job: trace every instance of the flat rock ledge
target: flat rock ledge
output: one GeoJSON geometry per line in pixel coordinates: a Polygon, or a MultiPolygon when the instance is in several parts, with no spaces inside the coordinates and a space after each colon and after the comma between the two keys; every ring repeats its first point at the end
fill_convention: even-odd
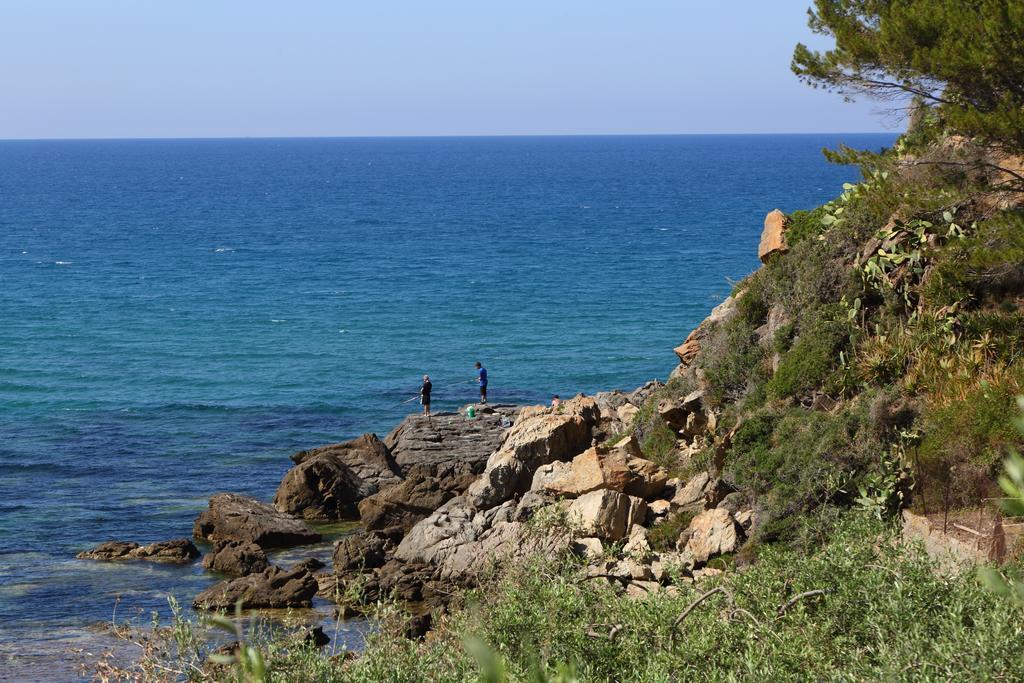
{"type": "Polygon", "coordinates": [[[104,561],[117,561],[140,560],[162,563],[185,564],[193,561],[199,557],[199,551],[190,539],[182,538],[142,546],[138,543],[121,541],[110,541],[76,555],[76,559],[82,559],[104,561]]]}
{"type": "Polygon", "coordinates": [[[319,542],[322,537],[301,520],[278,511],[273,506],[241,495],[229,493],[219,493],[210,498],[208,510],[202,512],[195,520],[193,533],[196,538],[212,541],[229,540],[250,542],[264,549],[289,547],[319,542]]]}

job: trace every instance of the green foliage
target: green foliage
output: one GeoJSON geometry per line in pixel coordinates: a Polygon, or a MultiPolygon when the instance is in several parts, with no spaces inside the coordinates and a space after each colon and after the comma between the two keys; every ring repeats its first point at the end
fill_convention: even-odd
{"type": "MultiPolygon", "coordinates": [[[[999,479],[999,485],[1006,497],[1000,501],[1000,507],[1012,517],[1024,517],[1024,458],[1015,450],[1011,449],[1004,463],[1004,472],[999,479]]],[[[1024,585],[1019,566],[1007,576],[992,567],[984,567],[979,569],[979,576],[992,591],[1004,598],[1008,598],[1019,606],[1024,606],[1024,585]]],[[[1016,424],[1019,432],[1024,438],[1024,418],[1017,417],[1016,424]]],[[[1024,397],[1018,397],[1017,401],[1020,411],[1024,413],[1024,397]]]]}
{"type": "Polygon", "coordinates": [[[821,219],[828,214],[823,206],[810,211],[798,210],[789,214],[789,221],[786,231],[786,240],[788,245],[792,246],[806,239],[818,237],[824,230],[826,226],[821,219]]]}
{"type": "Polygon", "coordinates": [[[924,282],[924,296],[930,304],[937,307],[952,305],[963,301],[981,303],[1024,293],[1024,214],[1014,213],[990,220],[978,222],[968,238],[955,241],[942,254],[924,282]]]}
{"type": "Polygon", "coordinates": [[[997,384],[984,382],[969,389],[962,398],[943,404],[927,404],[920,420],[924,436],[915,462],[919,489],[916,499],[918,505],[930,510],[977,505],[993,493],[995,468],[1008,449],[1024,447],[1024,438],[1013,428],[1014,396],[1020,387],[1020,379],[997,384]]]}
{"type": "MultiPolygon", "coordinates": [[[[476,607],[461,614],[440,634],[418,648],[422,662],[413,670],[404,670],[407,681],[549,680],[567,671],[582,681],[803,680],[811,670],[821,680],[939,680],[966,681],[1021,678],[1024,669],[1018,648],[1024,625],[970,576],[950,577],[937,574],[923,553],[898,547],[883,526],[852,518],[842,522],[833,537],[809,556],[772,547],[762,548],[759,562],[742,573],[730,573],[724,583],[682,588],[680,596],[657,595],[631,600],[594,581],[580,582],[573,564],[534,561],[513,568],[495,583],[482,587],[469,597],[476,607]],[[680,622],[680,616],[697,598],[716,586],[722,589],[694,607],[680,622]],[[791,603],[798,593],[822,591],[791,603]],[[984,657],[963,657],[964,651],[984,652],[984,657]],[[614,638],[603,636],[619,625],[614,638]]],[[[358,660],[328,681],[366,680],[380,656],[371,647],[366,664],[358,660]]],[[[381,680],[400,680],[392,673],[381,680]]],[[[407,658],[394,662],[400,670],[407,658]]]]}
{"type": "Polygon", "coordinates": [[[655,551],[670,551],[675,549],[676,542],[681,534],[689,525],[695,515],[691,512],[678,512],[665,520],[661,523],[650,528],[648,539],[651,546],[655,551]]]}
{"type": "Polygon", "coordinates": [[[237,651],[233,654],[210,654],[209,659],[212,663],[231,665],[234,675],[234,680],[240,683],[264,683],[267,679],[267,667],[264,656],[260,649],[249,644],[239,624],[242,619],[242,602],[240,598],[235,607],[235,619],[233,620],[224,615],[215,615],[208,618],[207,623],[215,628],[222,630],[235,639],[238,644],[237,651]]]}
{"type": "Polygon", "coordinates": [[[792,70],[806,83],[848,95],[865,94],[883,98],[916,96],[936,109],[936,114],[947,129],[970,136],[977,136],[1009,148],[1024,149],[1024,8],[1017,0],[909,0],[903,3],[886,0],[816,0],[808,23],[815,32],[835,39],[835,47],[822,53],[798,43],[793,56],[792,70]]]}
{"type": "Polygon", "coordinates": [[[655,417],[652,426],[646,433],[641,445],[641,450],[646,458],[672,472],[678,468],[678,462],[676,456],[676,447],[677,437],[662,419],[655,417]]]}
{"type": "MultiPolygon", "coordinates": [[[[765,380],[766,350],[760,345],[756,330],[758,326],[746,315],[737,315],[717,326],[703,344],[697,363],[704,369],[710,388],[708,397],[712,404],[719,405],[740,399],[765,380]]],[[[745,295],[740,301],[748,299],[745,295]]]]}
{"type": "Polygon", "coordinates": [[[757,503],[766,513],[767,521],[757,533],[762,541],[793,540],[801,523],[800,516],[810,513],[821,505],[852,502],[852,492],[868,476],[885,470],[884,456],[888,451],[884,435],[870,415],[868,397],[863,397],[831,413],[794,408],[781,412],[765,411],[751,417],[741,425],[734,438],[730,458],[726,464],[727,474],[732,481],[753,491],[757,503]]]}
{"type": "Polygon", "coordinates": [[[796,339],[790,350],[783,355],[775,373],[767,385],[768,393],[771,398],[781,398],[806,395],[815,390],[823,390],[827,393],[832,393],[838,388],[838,381],[830,378],[840,364],[840,352],[848,347],[851,329],[846,318],[839,320],[820,319],[809,323],[796,339]]]}

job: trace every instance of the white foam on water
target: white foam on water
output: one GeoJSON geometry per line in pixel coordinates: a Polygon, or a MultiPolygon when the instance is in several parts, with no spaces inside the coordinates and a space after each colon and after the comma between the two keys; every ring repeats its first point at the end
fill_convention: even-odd
{"type": "Polygon", "coordinates": [[[54,262],[55,265],[69,265],[73,263],[74,262],[68,261],[59,261],[59,260],[54,262]]]}
{"type": "Polygon", "coordinates": [[[216,253],[233,252],[235,248],[223,247],[219,247],[214,249],[215,254],[216,253]]]}

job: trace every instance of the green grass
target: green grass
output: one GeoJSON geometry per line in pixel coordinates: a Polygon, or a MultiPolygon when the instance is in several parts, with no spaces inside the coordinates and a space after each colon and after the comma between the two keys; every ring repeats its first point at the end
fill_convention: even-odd
{"type": "MultiPolygon", "coordinates": [[[[970,573],[957,577],[942,576],[920,551],[897,545],[890,528],[852,513],[841,519],[829,539],[807,554],[772,546],[760,548],[757,563],[741,572],[728,571],[720,581],[682,587],[678,595],[657,594],[641,599],[627,599],[599,581],[580,581],[578,564],[569,556],[553,561],[534,558],[513,566],[465,596],[467,608],[441,620],[437,632],[424,643],[408,641],[397,635],[396,613],[384,611],[381,632],[370,638],[365,654],[353,660],[333,659],[282,637],[253,641],[264,653],[271,681],[381,682],[452,681],[602,681],[635,682],[772,680],[913,681],[1022,680],[1024,660],[1019,654],[1024,628],[1021,609],[985,590],[970,573]],[[820,590],[825,593],[798,600],[782,610],[799,593],[820,590]],[[600,636],[616,625],[620,627],[614,640],[600,636]],[[712,588],[722,588],[695,605],[712,588]]],[[[168,669],[183,667],[167,648],[159,662],[168,669]]],[[[216,680],[232,680],[224,669],[216,680]]],[[[201,680],[193,671],[184,677],[201,680]]]]}

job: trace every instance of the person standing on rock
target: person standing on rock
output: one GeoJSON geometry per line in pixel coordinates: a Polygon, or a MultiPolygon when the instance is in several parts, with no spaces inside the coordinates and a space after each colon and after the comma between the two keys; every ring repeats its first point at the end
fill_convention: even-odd
{"type": "Polygon", "coordinates": [[[428,375],[424,375],[420,393],[420,401],[423,407],[423,415],[429,417],[430,413],[430,401],[432,388],[432,384],[428,375]]]}
{"type": "Polygon", "coordinates": [[[477,379],[479,384],[480,396],[480,404],[487,404],[487,389],[488,381],[487,370],[483,367],[479,361],[474,364],[477,371],[477,379]]]}

